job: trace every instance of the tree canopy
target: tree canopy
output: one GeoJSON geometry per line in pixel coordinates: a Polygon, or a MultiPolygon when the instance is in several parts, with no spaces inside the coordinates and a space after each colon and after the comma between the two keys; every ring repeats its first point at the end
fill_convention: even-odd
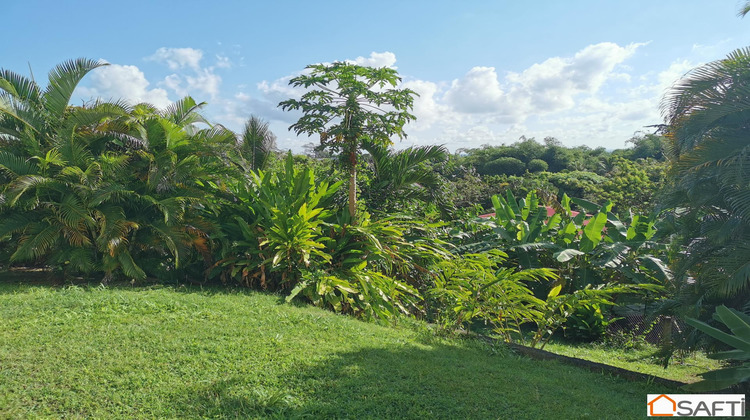
{"type": "Polygon", "coordinates": [[[318,64],[307,66],[307,72],[290,80],[290,85],[310,89],[298,99],[289,99],[278,104],[284,110],[299,110],[304,114],[289,128],[298,134],[319,135],[321,147],[341,152],[349,172],[349,213],[354,221],[356,212],[356,192],[357,158],[359,150],[365,142],[386,146],[392,144],[391,138],[395,136],[401,139],[406,136],[403,130],[404,125],[416,117],[410,113],[416,92],[408,89],[395,89],[401,80],[395,69],[385,67],[381,68],[366,67],[346,62],[336,62],[330,65],[318,64]]]}

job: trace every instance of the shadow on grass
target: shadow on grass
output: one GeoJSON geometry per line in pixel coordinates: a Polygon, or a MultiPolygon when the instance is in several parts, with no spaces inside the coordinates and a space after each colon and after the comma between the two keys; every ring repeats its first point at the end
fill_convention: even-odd
{"type": "Polygon", "coordinates": [[[533,361],[510,354],[494,355],[486,349],[436,345],[431,348],[404,345],[396,350],[376,348],[341,353],[318,362],[300,362],[278,377],[251,380],[237,376],[232,376],[205,386],[185,389],[171,405],[179,416],[223,418],[372,418],[377,419],[400,418],[514,418],[640,418],[644,412],[646,394],[663,392],[660,387],[643,383],[633,383],[549,362],[533,361]]]}

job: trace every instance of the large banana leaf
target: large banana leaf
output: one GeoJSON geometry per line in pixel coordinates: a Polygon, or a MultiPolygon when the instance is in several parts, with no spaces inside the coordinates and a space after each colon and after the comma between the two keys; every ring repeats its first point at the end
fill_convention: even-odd
{"type": "MultiPolygon", "coordinates": [[[[727,333],[696,319],[688,318],[687,323],[708,335],[722,342],[735,348],[735,350],[716,353],[710,356],[719,359],[725,359],[746,360],[750,359],[750,317],[738,311],[722,305],[716,308],[715,318],[729,328],[733,334],[727,333]]],[[[721,389],[750,380],[750,363],[745,363],[740,366],[736,366],[709,372],[702,374],[702,381],[683,387],[691,391],[707,391],[721,389]]]]}

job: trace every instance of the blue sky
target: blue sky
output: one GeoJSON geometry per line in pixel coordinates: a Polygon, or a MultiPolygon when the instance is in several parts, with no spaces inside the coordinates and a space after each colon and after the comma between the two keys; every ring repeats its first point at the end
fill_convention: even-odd
{"type": "Polygon", "coordinates": [[[0,67],[28,75],[30,65],[38,82],[54,64],[76,57],[103,59],[113,65],[95,71],[85,79],[77,93],[77,102],[91,97],[124,98],[133,102],[146,101],[162,106],[187,94],[209,103],[204,112],[213,120],[237,131],[251,113],[270,121],[280,148],[298,150],[311,139],[296,137],[286,129],[299,116],[277,110],[278,101],[301,94],[286,82],[310,63],[353,60],[361,64],[396,67],[403,78],[403,85],[421,93],[415,104],[416,121],[405,128],[409,137],[398,145],[445,144],[452,150],[489,144],[513,143],[522,135],[540,139],[552,135],[568,145],[619,148],[636,132],[661,121],[658,104],[665,90],[680,76],[697,65],[724,57],[732,50],[750,45],[750,19],[735,16],[741,2],[735,0],[561,1],[522,2],[514,1],[264,1],[136,1],[122,2],[9,0],[4,6],[5,21],[0,26],[0,67]]]}

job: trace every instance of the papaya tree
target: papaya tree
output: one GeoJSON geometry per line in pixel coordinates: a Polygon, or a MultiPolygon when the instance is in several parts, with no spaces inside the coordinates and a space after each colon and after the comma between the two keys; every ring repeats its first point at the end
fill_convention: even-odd
{"type": "Polygon", "coordinates": [[[401,79],[395,69],[365,67],[346,62],[335,62],[331,64],[318,64],[306,66],[309,71],[290,80],[290,85],[310,89],[298,99],[291,99],[278,103],[283,110],[300,110],[304,115],[289,128],[298,134],[319,135],[321,147],[340,154],[349,173],[348,204],[349,216],[355,221],[357,201],[356,185],[358,154],[364,142],[388,146],[392,143],[391,137],[396,136],[401,139],[406,137],[402,127],[416,117],[411,114],[415,92],[408,89],[395,89],[401,79]]]}

